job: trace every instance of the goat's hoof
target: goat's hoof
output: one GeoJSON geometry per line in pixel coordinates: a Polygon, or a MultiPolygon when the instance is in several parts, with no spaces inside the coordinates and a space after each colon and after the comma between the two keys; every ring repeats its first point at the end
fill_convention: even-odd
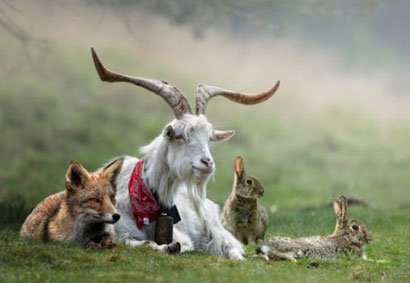
{"type": "Polygon", "coordinates": [[[176,254],[181,252],[181,246],[179,242],[174,242],[168,245],[168,253],[171,254],[176,254]]]}
{"type": "Polygon", "coordinates": [[[231,250],[228,254],[228,258],[232,260],[244,261],[246,260],[240,251],[235,250],[231,250]]]}

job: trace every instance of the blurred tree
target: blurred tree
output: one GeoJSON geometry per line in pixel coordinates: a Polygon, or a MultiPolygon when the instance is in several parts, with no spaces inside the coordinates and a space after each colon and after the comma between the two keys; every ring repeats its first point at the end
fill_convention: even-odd
{"type": "Polygon", "coordinates": [[[11,16],[10,15],[10,11],[15,12],[21,13],[21,10],[20,10],[14,6],[9,2],[5,0],[0,0],[0,26],[10,34],[16,38],[22,43],[24,44],[28,43],[31,39],[27,32],[17,24],[15,22],[11,16]]]}
{"type": "MultiPolygon", "coordinates": [[[[44,41],[34,37],[23,27],[16,22],[13,18],[13,14],[18,13],[20,14],[24,12],[18,8],[9,1],[5,0],[0,0],[0,27],[5,31],[11,36],[19,41],[22,49],[23,54],[26,58],[25,64],[29,64],[37,73],[42,74],[42,70],[33,62],[32,57],[30,53],[29,46],[33,43],[37,43],[38,47],[42,47],[39,45],[43,45],[44,41]]],[[[17,69],[21,68],[23,66],[18,66],[17,69]]],[[[15,68],[12,72],[16,72],[15,68]]]]}
{"type": "MultiPolygon", "coordinates": [[[[175,25],[188,25],[192,28],[194,35],[199,37],[203,36],[206,30],[213,27],[225,26],[233,30],[255,30],[272,31],[278,34],[284,34],[291,23],[296,26],[303,27],[305,23],[316,19],[317,17],[331,19],[339,18],[360,17],[369,15],[382,5],[384,0],[354,0],[336,1],[314,0],[236,0],[199,0],[195,1],[187,0],[96,0],[87,3],[114,9],[128,30],[133,31],[128,21],[129,11],[139,11],[144,10],[150,13],[158,15],[168,19],[175,25]]],[[[28,33],[16,23],[10,15],[13,12],[22,13],[20,9],[16,8],[12,1],[0,0],[0,25],[12,35],[20,40],[22,44],[26,44],[32,39],[28,33]]],[[[50,0],[41,0],[45,2],[50,0]]]]}
{"type": "MultiPolygon", "coordinates": [[[[113,7],[118,10],[145,10],[151,13],[159,15],[168,19],[175,25],[187,25],[191,26],[195,36],[203,36],[205,31],[210,27],[227,26],[233,30],[242,29],[252,29],[256,28],[265,31],[269,30],[282,35],[291,21],[298,25],[303,25],[303,19],[320,17],[321,18],[331,18],[355,16],[367,16],[373,12],[379,7],[383,0],[351,0],[341,1],[307,0],[290,0],[286,1],[282,0],[227,0],[223,1],[215,0],[199,0],[195,1],[187,0],[139,0],[135,1],[127,0],[94,0],[99,5],[104,5],[113,7]]],[[[127,21],[123,13],[121,13],[122,20],[127,21]]]]}

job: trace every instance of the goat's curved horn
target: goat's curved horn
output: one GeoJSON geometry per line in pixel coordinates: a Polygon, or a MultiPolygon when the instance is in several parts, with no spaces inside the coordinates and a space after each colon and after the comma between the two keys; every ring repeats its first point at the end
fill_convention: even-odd
{"type": "Polygon", "coordinates": [[[279,80],[271,89],[265,92],[259,94],[249,95],[244,94],[235,92],[230,90],[226,90],[218,87],[205,85],[204,84],[200,84],[197,89],[196,106],[196,113],[197,115],[201,114],[205,114],[206,107],[208,102],[212,97],[216,96],[221,95],[235,102],[248,105],[260,103],[266,100],[272,96],[276,91],[279,88],[280,82],[279,80]]]}
{"type": "Polygon", "coordinates": [[[117,73],[110,70],[104,67],[97,55],[94,49],[95,48],[91,48],[92,57],[97,71],[102,81],[111,82],[126,82],[131,83],[144,88],[158,95],[164,99],[172,108],[177,119],[181,118],[185,113],[192,113],[191,108],[186,98],[177,88],[173,86],[168,84],[167,82],[155,79],[149,79],[130,76],[117,73]]]}

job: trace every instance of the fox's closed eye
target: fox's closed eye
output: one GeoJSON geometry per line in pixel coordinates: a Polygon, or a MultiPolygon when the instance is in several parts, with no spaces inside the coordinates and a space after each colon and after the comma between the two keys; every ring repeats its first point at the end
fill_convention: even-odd
{"type": "Polygon", "coordinates": [[[98,203],[101,201],[99,199],[95,198],[91,198],[87,200],[89,201],[88,202],[98,203]]]}

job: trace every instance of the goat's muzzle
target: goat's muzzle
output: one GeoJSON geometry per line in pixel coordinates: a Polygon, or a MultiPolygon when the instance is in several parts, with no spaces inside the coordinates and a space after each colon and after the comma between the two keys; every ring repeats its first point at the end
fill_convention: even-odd
{"type": "Polygon", "coordinates": [[[207,175],[211,174],[214,170],[213,166],[212,165],[209,167],[201,168],[194,166],[192,166],[193,169],[198,172],[202,174],[207,175]]]}
{"type": "Polygon", "coordinates": [[[206,167],[211,168],[213,167],[213,161],[209,158],[203,158],[199,161],[202,161],[200,162],[206,166],[206,167]]]}

